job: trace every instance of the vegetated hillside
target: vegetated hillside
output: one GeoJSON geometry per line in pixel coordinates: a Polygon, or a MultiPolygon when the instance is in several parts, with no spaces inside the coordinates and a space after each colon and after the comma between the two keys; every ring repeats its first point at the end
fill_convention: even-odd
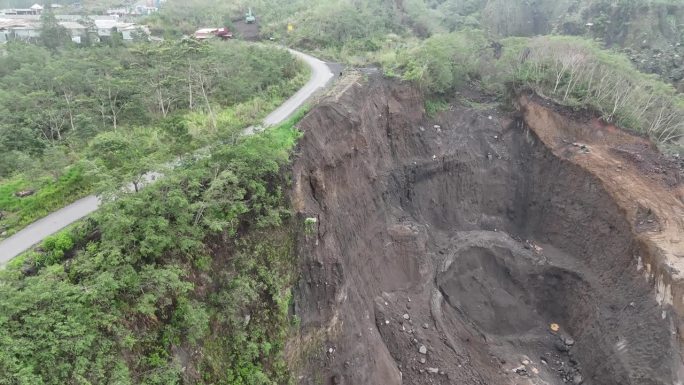
{"type": "Polygon", "coordinates": [[[188,40],[183,42],[146,43],[128,46],[61,47],[53,50],[37,45],[9,43],[6,55],[0,57],[0,213],[0,232],[11,232],[59,207],[95,190],[102,192],[130,183],[138,183],[144,174],[175,158],[211,143],[229,138],[245,126],[255,123],[301,84],[306,72],[292,56],[282,49],[235,42],[208,44],[188,40]],[[14,193],[26,190],[37,190],[33,197],[19,198],[14,193]]]}
{"type": "Polygon", "coordinates": [[[604,120],[649,136],[657,143],[676,153],[682,151],[682,138],[684,134],[684,96],[677,93],[673,87],[654,76],[641,73],[622,55],[601,49],[597,43],[579,37],[547,36],[531,38],[508,38],[493,42],[479,30],[468,30],[449,34],[435,35],[407,50],[379,56],[386,73],[415,82],[429,95],[438,99],[449,97],[457,87],[469,83],[505,102],[511,93],[527,87],[560,103],[574,107],[588,107],[598,112],[604,120]]]}
{"type": "Polygon", "coordinates": [[[287,384],[291,380],[281,352],[291,324],[296,322],[287,316],[292,280],[296,278],[293,230],[283,193],[288,177],[283,171],[299,132],[292,126],[301,117],[300,113],[287,122],[264,133],[239,138],[233,143],[219,143],[207,149],[209,155],[185,161],[162,179],[138,193],[120,193],[115,201],[108,203],[90,219],[43,242],[42,250],[13,260],[8,268],[0,272],[0,369],[0,383],[45,384],[87,383],[92,384],[287,384]]]}
{"type": "Polygon", "coordinates": [[[560,0],[369,0],[365,1],[345,0],[329,0],[316,2],[271,0],[239,1],[217,5],[210,1],[200,0],[193,2],[170,0],[158,15],[157,24],[190,32],[199,25],[227,23],[231,18],[241,17],[250,5],[255,10],[264,36],[275,36],[290,45],[314,51],[329,58],[355,64],[366,64],[373,61],[373,56],[366,53],[403,47],[418,38],[470,28],[477,28],[486,31],[492,39],[514,36],[530,37],[538,35],[557,34],[579,36],[599,40],[604,48],[611,48],[623,51],[640,70],[659,75],[684,90],[684,4],[675,0],[560,0]],[[288,33],[287,24],[292,24],[295,28],[288,33]]]}
{"type": "Polygon", "coordinates": [[[483,27],[500,36],[527,36],[542,35],[551,33],[582,36],[598,39],[607,47],[624,50],[640,70],[661,75],[667,80],[679,85],[681,91],[684,87],[684,44],[684,5],[681,1],[671,0],[621,0],[617,1],[601,0],[567,1],[507,1],[498,0],[486,2],[481,11],[483,27]]]}

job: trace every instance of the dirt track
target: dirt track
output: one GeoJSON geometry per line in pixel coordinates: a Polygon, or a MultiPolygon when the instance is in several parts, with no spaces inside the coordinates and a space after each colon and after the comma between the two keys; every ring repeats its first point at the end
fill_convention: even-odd
{"type": "Polygon", "coordinates": [[[584,118],[575,122],[556,108],[530,98],[521,99],[521,114],[502,114],[497,110],[456,105],[433,120],[424,118],[420,94],[409,87],[372,79],[367,85],[358,78],[348,78],[302,121],[303,136],[294,166],[293,204],[301,219],[317,217],[316,228],[303,234],[300,244],[303,274],[296,294],[295,311],[302,320],[302,334],[288,344],[290,363],[299,370],[301,384],[627,384],[674,384],[682,382],[682,363],[677,328],[680,323],[675,297],[677,274],[655,275],[656,266],[668,266],[682,256],[680,216],[681,171],[646,147],[642,139],[623,134],[608,126],[589,127],[597,122],[584,118]],[[650,191],[639,190],[641,205],[626,206],[629,186],[650,183],[650,191]],[[638,147],[640,156],[661,171],[652,173],[625,158],[638,147]],[[601,174],[591,167],[605,168],[600,159],[617,159],[619,153],[621,165],[601,174]],[[610,178],[613,172],[619,175],[624,186],[610,178]],[[612,148],[609,135],[620,136],[612,148]]]}

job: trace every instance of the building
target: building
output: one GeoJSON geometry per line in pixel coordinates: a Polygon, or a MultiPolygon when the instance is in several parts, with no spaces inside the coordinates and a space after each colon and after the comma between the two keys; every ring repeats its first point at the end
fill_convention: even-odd
{"type": "Polygon", "coordinates": [[[8,19],[2,18],[0,21],[0,44],[8,41],[14,38],[14,30],[17,28],[23,28],[28,27],[28,24],[24,22],[12,19],[8,19]]]}
{"type": "Polygon", "coordinates": [[[3,10],[3,15],[17,15],[21,16],[26,15],[41,15],[44,8],[40,5],[39,4],[35,4],[29,8],[21,9],[22,8],[11,9],[7,9],[3,10]]]}
{"type": "MultiPolygon", "coordinates": [[[[109,39],[114,31],[120,33],[124,41],[130,41],[134,40],[135,34],[141,32],[149,36],[150,34],[148,27],[132,23],[118,21],[116,17],[104,16],[93,16],[88,18],[95,24],[95,29],[89,29],[86,25],[82,24],[84,17],[72,15],[58,15],[58,23],[69,31],[72,41],[79,44],[87,37],[89,33],[96,33],[98,38],[103,39],[109,39]]],[[[0,15],[0,44],[4,43],[10,40],[36,41],[40,36],[40,28],[41,24],[40,17],[36,15],[28,15],[24,16],[14,15],[0,15]]]]}
{"type": "MultiPolygon", "coordinates": [[[[3,19],[0,19],[0,44],[10,40],[36,41],[40,36],[40,21],[35,19],[3,19]]],[[[72,42],[80,43],[87,33],[87,27],[77,22],[69,21],[61,21],[58,23],[69,31],[72,42]]]]}
{"type": "Polygon", "coordinates": [[[62,21],[58,23],[63,27],[69,31],[72,41],[78,44],[80,44],[85,37],[86,37],[88,32],[87,27],[77,22],[69,21],[62,21]]]}
{"type": "Polygon", "coordinates": [[[124,41],[132,41],[136,31],[140,31],[149,36],[150,32],[148,28],[134,23],[121,22],[117,20],[94,20],[98,36],[105,39],[110,38],[113,32],[120,32],[124,41]]]}

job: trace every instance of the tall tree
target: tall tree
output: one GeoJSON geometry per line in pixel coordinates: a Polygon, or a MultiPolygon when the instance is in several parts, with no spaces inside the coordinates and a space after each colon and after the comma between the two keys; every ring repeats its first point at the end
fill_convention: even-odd
{"type": "Polygon", "coordinates": [[[41,16],[40,40],[43,45],[49,49],[54,51],[58,48],[68,43],[71,38],[69,31],[64,27],[60,25],[54,14],[50,9],[46,9],[44,13],[41,16]]]}

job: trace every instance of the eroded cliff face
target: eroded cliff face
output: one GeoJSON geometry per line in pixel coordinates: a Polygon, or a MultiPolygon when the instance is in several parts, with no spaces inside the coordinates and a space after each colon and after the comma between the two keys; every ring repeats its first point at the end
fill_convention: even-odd
{"type": "Polygon", "coordinates": [[[299,124],[304,133],[293,168],[292,201],[304,228],[300,244],[302,275],[296,292],[295,313],[301,318],[301,332],[288,346],[289,359],[302,384],[511,384],[678,384],[682,364],[678,339],[678,276],[656,277],[682,255],[682,216],[680,169],[660,158],[644,141],[587,118],[576,120],[562,111],[530,96],[521,98],[519,113],[509,116],[496,111],[455,105],[433,120],[425,118],[420,94],[410,87],[381,80],[362,81],[353,75],[345,80],[299,124]],[[631,184],[643,174],[659,193],[628,207],[629,200],[618,197],[618,186],[631,184]],[[615,160],[612,172],[596,173],[590,166],[593,158],[615,160]],[[632,159],[636,153],[661,171],[653,173],[632,159]],[[678,211],[663,215],[664,206],[653,206],[664,199],[678,211]],[[656,286],[666,290],[668,301],[656,295],[656,286]],[[621,175],[613,184],[606,181],[612,175],[621,175]],[[610,135],[621,138],[612,148],[610,135]]]}

